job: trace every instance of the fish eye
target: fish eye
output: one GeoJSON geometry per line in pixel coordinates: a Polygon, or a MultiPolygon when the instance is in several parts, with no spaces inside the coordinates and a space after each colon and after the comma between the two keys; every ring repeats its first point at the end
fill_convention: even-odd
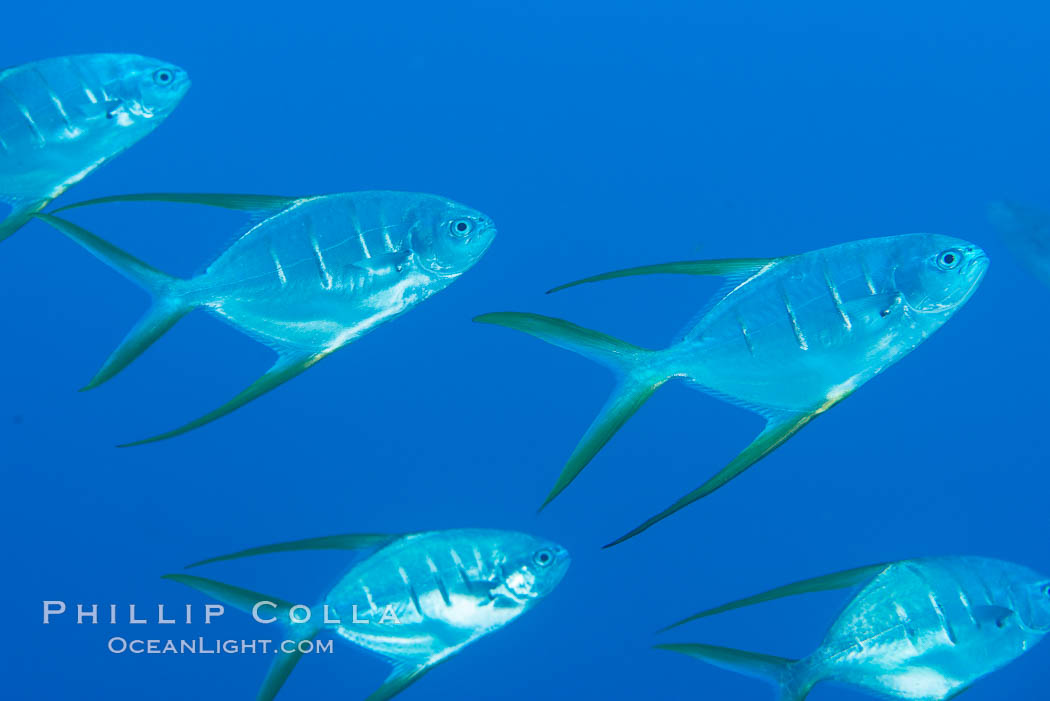
{"type": "Polygon", "coordinates": [[[963,258],[962,253],[956,249],[949,249],[940,253],[937,258],[937,265],[943,270],[950,270],[958,266],[961,262],[963,258]]]}
{"type": "Polygon", "coordinates": [[[543,549],[535,552],[533,559],[536,564],[542,567],[547,567],[554,561],[554,555],[549,549],[543,549]]]}
{"type": "Polygon", "coordinates": [[[162,86],[170,85],[175,79],[175,73],[169,69],[163,68],[154,72],[153,77],[154,82],[162,86]]]}
{"type": "Polygon", "coordinates": [[[469,235],[473,231],[473,226],[472,222],[466,219],[457,219],[452,221],[449,225],[450,232],[454,235],[460,237],[469,235]]]}

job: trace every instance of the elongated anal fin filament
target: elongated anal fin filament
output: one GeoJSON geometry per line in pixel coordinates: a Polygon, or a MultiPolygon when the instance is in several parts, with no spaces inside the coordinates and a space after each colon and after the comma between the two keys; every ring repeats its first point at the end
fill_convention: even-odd
{"type": "Polygon", "coordinates": [[[168,439],[184,434],[208,424],[226,415],[265,394],[311,367],[333,351],[323,351],[315,353],[284,356],[263,376],[228,402],[215,410],[174,430],[146,439],[118,446],[123,448],[137,446],[168,439]]]}
{"type": "Polygon", "coordinates": [[[760,460],[774,451],[813,419],[817,415],[826,409],[822,407],[814,412],[804,413],[787,413],[770,418],[765,429],[753,442],[722,470],[698,488],[683,497],[663,511],[649,519],[626,534],[604,546],[608,548],[621,543],[647,530],[654,525],[693,503],[713,493],[737,477],[760,460]]]}

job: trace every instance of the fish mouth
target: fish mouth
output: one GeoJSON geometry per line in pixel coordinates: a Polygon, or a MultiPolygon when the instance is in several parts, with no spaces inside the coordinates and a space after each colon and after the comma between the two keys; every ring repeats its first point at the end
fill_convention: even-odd
{"type": "Polygon", "coordinates": [[[969,262],[966,271],[968,275],[972,275],[976,274],[979,278],[984,275],[990,263],[990,259],[985,253],[981,252],[969,262]]]}

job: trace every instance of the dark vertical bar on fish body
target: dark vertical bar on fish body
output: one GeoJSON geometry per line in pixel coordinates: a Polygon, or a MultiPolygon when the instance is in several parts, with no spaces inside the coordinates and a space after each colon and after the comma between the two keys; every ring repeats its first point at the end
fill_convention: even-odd
{"type": "Polygon", "coordinates": [[[471,581],[464,564],[457,551],[452,547],[449,552],[455,567],[463,584],[468,592],[470,591],[471,581]]]}
{"type": "Polygon", "coordinates": [[[7,103],[12,106],[20,118],[19,123],[25,128],[38,147],[43,147],[47,143],[43,133],[38,126],[31,113],[30,108],[26,101],[27,96],[22,88],[25,86],[24,71],[20,71],[16,85],[10,85],[8,80],[0,84],[0,94],[7,103]]]}
{"type": "Polygon", "coordinates": [[[101,116],[102,79],[92,64],[101,62],[107,57],[91,56],[77,56],[44,60],[5,71],[0,82],[0,154],[69,144],[89,136],[89,118],[94,114],[101,116]]]}
{"type": "Polygon", "coordinates": [[[274,265],[275,272],[281,287],[285,287],[288,282],[283,266],[276,251],[271,243],[269,247],[269,252],[274,265]]]}
{"type": "Polygon", "coordinates": [[[446,606],[451,607],[452,604],[449,592],[441,575],[438,567],[431,556],[428,554],[424,557],[433,577],[436,588],[440,594],[446,606]]]}
{"type": "Polygon", "coordinates": [[[398,570],[404,582],[410,600],[420,617],[425,618],[424,614],[418,594],[407,572],[403,566],[398,566],[398,570]]]}
{"type": "Polygon", "coordinates": [[[779,291],[783,305],[785,309],[800,350],[808,350],[808,344],[801,328],[796,314],[786,290],[783,285],[779,285],[779,291]]]}
{"type": "Polygon", "coordinates": [[[824,280],[832,299],[833,305],[840,316],[847,331],[852,331],[852,322],[848,314],[845,309],[841,295],[831,273],[831,267],[826,256],[821,254],[821,264],[824,280]]]}
{"type": "Polygon", "coordinates": [[[103,94],[104,92],[101,88],[96,79],[89,78],[89,72],[94,76],[94,72],[85,70],[83,58],[78,57],[69,57],[66,60],[70,73],[75,76],[82,90],[83,96],[89,103],[94,105],[99,103],[104,100],[103,94]]]}
{"type": "Polygon", "coordinates": [[[38,67],[34,67],[33,71],[40,82],[43,90],[65,127],[67,134],[72,134],[74,128],[69,115],[64,107],[62,99],[57,90],[52,86],[44,72],[38,67]]]}
{"type": "Polygon", "coordinates": [[[864,252],[862,251],[858,257],[859,263],[865,283],[871,295],[875,295],[879,293],[872,275],[864,252]]]}
{"type": "Polygon", "coordinates": [[[318,270],[321,287],[326,290],[331,290],[333,286],[334,282],[333,276],[329,270],[324,258],[322,248],[318,239],[316,231],[316,225],[313,216],[309,213],[305,213],[303,224],[305,228],[309,245],[318,270]]]}

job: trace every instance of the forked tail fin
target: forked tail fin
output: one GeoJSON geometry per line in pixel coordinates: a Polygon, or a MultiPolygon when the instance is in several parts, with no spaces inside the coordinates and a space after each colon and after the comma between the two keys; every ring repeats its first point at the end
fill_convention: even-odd
{"type": "Polygon", "coordinates": [[[505,312],[485,314],[477,317],[473,321],[504,326],[522,331],[562,348],[578,353],[611,369],[617,375],[617,385],[604,406],[568,460],[554,487],[540,508],[544,508],[566,488],[625,423],[672,374],[664,371],[655,360],[660,352],[641,348],[602,333],[581,327],[566,321],[534,314],[505,312]]]}
{"type": "Polygon", "coordinates": [[[804,701],[816,683],[805,674],[805,666],[801,661],[721,647],[699,644],[662,644],[654,647],[681,653],[701,660],[717,667],[745,675],[762,679],[777,686],[779,690],[779,701],[804,701]]]}
{"type": "Polygon", "coordinates": [[[36,213],[36,217],[46,222],[91,253],[98,259],[150,292],[153,298],[153,305],[109,357],[95,376],[81,391],[91,389],[112,378],[131,363],[184,316],[196,307],[197,303],[189,300],[180,294],[184,281],[166,274],[149,265],[73,223],[51,215],[36,213]]]}

